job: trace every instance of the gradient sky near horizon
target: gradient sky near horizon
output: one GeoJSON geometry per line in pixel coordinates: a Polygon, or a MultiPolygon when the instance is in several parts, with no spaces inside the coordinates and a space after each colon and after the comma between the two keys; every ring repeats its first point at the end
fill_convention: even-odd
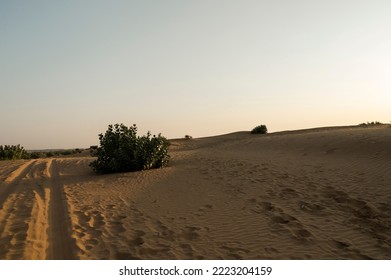
{"type": "Polygon", "coordinates": [[[27,149],[87,147],[98,143],[98,134],[105,131],[110,123],[137,124],[140,133],[160,133],[169,138],[178,138],[188,134],[194,137],[209,136],[251,129],[259,124],[266,124],[270,131],[276,131],[325,126],[356,124],[368,121],[390,122],[391,118],[391,0],[349,1],[278,0],[272,1],[223,0],[109,1],[44,1],[0,0],[0,144],[21,144],[27,149]]]}

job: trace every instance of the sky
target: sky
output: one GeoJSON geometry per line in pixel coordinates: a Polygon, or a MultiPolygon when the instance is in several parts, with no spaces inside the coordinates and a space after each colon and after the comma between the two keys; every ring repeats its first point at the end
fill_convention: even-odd
{"type": "Polygon", "coordinates": [[[137,124],[140,135],[150,131],[154,134],[160,133],[167,138],[180,138],[187,134],[196,137],[210,136],[251,129],[260,124],[266,124],[270,132],[315,127],[359,124],[368,121],[391,122],[391,0],[352,1],[340,0],[315,1],[311,0],[236,0],[162,0],[118,1],[80,0],[58,1],[0,0],[0,144],[20,144],[27,149],[90,147],[98,144],[98,134],[106,131],[108,125],[116,123],[137,124]]]}

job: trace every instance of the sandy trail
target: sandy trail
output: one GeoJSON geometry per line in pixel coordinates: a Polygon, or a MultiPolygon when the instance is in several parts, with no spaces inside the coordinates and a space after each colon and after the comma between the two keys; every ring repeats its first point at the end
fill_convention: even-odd
{"type": "Polygon", "coordinates": [[[173,140],[170,149],[172,159],[169,166],[163,169],[120,174],[96,175],[89,169],[90,157],[45,159],[23,162],[0,163],[0,259],[391,259],[391,129],[387,127],[371,128],[350,128],[320,129],[261,135],[251,135],[245,131],[221,136],[187,140],[173,140]]]}
{"type": "Polygon", "coordinates": [[[64,192],[64,187],[60,181],[58,165],[56,160],[51,160],[48,169],[50,170],[49,177],[51,180],[51,187],[49,209],[49,215],[48,219],[49,223],[49,239],[47,259],[73,259],[75,258],[74,254],[75,242],[71,237],[71,222],[69,216],[67,201],[64,192]]]}
{"type": "Polygon", "coordinates": [[[50,159],[39,159],[25,162],[7,176],[1,186],[0,199],[1,210],[0,213],[0,234],[1,238],[0,259],[74,259],[72,251],[75,249],[70,240],[70,224],[64,195],[62,186],[58,178],[58,172],[56,168],[56,160],[50,159]]]}

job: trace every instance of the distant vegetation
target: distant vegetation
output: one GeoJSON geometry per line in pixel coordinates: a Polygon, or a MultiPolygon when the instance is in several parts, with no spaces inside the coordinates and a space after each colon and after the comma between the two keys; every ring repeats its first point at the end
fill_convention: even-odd
{"type": "Polygon", "coordinates": [[[137,129],[136,125],[128,127],[123,124],[116,124],[114,125],[109,125],[105,134],[99,134],[100,145],[96,150],[97,159],[90,164],[94,171],[98,173],[109,173],[120,172],[137,171],[163,167],[167,165],[169,160],[168,149],[169,143],[167,139],[159,134],[158,136],[152,135],[148,132],[147,135],[141,136],[137,136],[137,129]]]}
{"type": "Polygon", "coordinates": [[[49,157],[56,156],[60,156],[71,155],[79,153],[83,152],[82,151],[81,149],[63,150],[43,151],[36,151],[30,152],[26,151],[23,147],[18,144],[19,145],[10,145],[0,146],[0,160],[6,160],[29,159],[33,159],[49,157]]]}
{"type": "Polygon", "coordinates": [[[266,125],[259,125],[252,129],[251,133],[254,134],[266,134],[268,130],[267,129],[266,125]]]}
{"type": "Polygon", "coordinates": [[[193,137],[190,135],[185,135],[184,138],[188,140],[192,139],[193,137]]]}
{"type": "Polygon", "coordinates": [[[57,156],[63,156],[74,155],[82,152],[82,149],[77,148],[75,149],[60,150],[42,151],[38,151],[30,152],[29,155],[31,159],[41,158],[57,156]]]}
{"type": "Polygon", "coordinates": [[[1,144],[0,149],[0,160],[8,160],[25,159],[29,158],[29,154],[27,152],[22,146],[18,145],[8,145],[2,146],[1,144]]]}
{"type": "Polygon", "coordinates": [[[95,146],[90,146],[90,154],[92,157],[96,157],[97,156],[97,152],[98,146],[93,145],[95,146]]]}
{"type": "Polygon", "coordinates": [[[363,126],[369,126],[378,125],[382,125],[383,123],[376,121],[375,122],[371,121],[373,122],[362,123],[358,125],[363,126]]]}

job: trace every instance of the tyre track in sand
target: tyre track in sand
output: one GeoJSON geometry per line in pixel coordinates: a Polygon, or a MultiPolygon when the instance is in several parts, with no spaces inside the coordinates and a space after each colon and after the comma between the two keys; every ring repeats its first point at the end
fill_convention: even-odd
{"type": "Polygon", "coordinates": [[[37,171],[42,165],[35,160],[24,164],[11,173],[6,179],[4,183],[1,187],[0,198],[0,259],[25,259],[24,252],[28,246],[28,241],[29,221],[31,216],[31,212],[33,208],[33,203],[34,191],[36,186],[31,184],[30,178],[34,177],[37,171]]]}
{"type": "Polygon", "coordinates": [[[33,160],[25,163],[10,174],[6,179],[0,189],[0,211],[3,207],[4,203],[7,199],[13,192],[17,191],[18,183],[25,177],[27,173],[29,173],[32,167],[36,162],[37,161],[33,160]]]}
{"type": "Polygon", "coordinates": [[[0,259],[74,259],[75,242],[71,239],[70,228],[70,220],[68,215],[66,198],[64,192],[64,187],[61,181],[57,161],[56,159],[39,159],[28,161],[14,170],[5,180],[0,186],[0,259]]]}
{"type": "Polygon", "coordinates": [[[49,176],[51,180],[51,190],[49,212],[49,226],[48,230],[49,244],[47,252],[47,259],[68,260],[74,259],[74,248],[76,248],[75,240],[71,236],[71,221],[69,217],[68,207],[64,191],[64,187],[60,180],[59,170],[57,161],[53,160],[49,167],[49,176]]]}

